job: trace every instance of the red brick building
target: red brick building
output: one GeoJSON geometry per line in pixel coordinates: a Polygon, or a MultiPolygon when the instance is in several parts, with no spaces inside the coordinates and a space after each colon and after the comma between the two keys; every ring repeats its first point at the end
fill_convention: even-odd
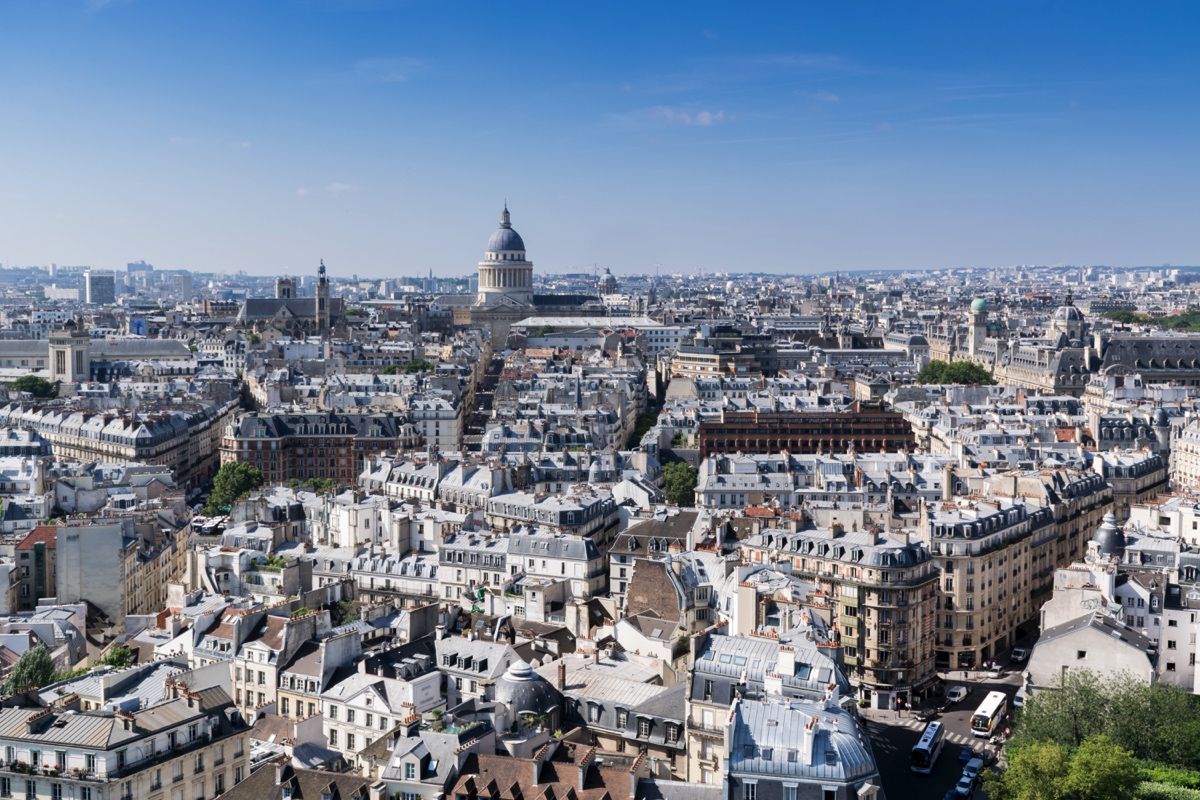
{"type": "Polygon", "coordinates": [[[854,410],[822,412],[727,412],[719,422],[702,422],[699,427],[699,445],[701,457],[739,452],[750,454],[769,454],[784,451],[799,454],[847,452],[852,446],[859,452],[898,451],[902,449],[915,450],[915,436],[908,421],[899,413],[854,406],[854,410]]]}

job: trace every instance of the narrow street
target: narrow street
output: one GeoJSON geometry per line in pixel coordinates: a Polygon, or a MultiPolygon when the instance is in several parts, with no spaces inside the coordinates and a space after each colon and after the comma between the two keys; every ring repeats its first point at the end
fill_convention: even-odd
{"type": "MultiPolygon", "coordinates": [[[[991,680],[982,673],[972,673],[972,679],[964,683],[961,670],[950,673],[946,688],[965,684],[971,689],[967,697],[936,718],[946,726],[945,745],[933,772],[929,775],[914,774],[910,768],[910,754],[926,725],[907,712],[861,709],[865,729],[870,737],[880,771],[883,786],[890,800],[940,800],[959,780],[964,764],[958,757],[964,748],[984,748],[986,740],[974,737],[970,730],[970,717],[989,691],[1002,691],[1009,697],[1009,720],[1012,714],[1011,699],[1021,684],[1020,672],[1011,669],[999,679],[991,680]]],[[[986,794],[977,789],[974,795],[975,800],[987,800],[986,794]]],[[[999,756],[999,747],[992,752],[999,756]]]]}

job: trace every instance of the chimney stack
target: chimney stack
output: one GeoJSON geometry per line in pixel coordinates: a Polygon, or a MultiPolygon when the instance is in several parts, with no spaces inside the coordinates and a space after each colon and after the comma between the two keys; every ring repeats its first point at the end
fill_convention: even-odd
{"type": "Polygon", "coordinates": [[[813,715],[803,729],[801,740],[801,763],[807,766],[813,766],[816,752],[815,743],[820,730],[820,725],[817,717],[813,715]]]}
{"type": "Polygon", "coordinates": [[[557,689],[561,692],[565,692],[565,678],[566,670],[565,663],[561,658],[558,663],[557,678],[557,689]]]}

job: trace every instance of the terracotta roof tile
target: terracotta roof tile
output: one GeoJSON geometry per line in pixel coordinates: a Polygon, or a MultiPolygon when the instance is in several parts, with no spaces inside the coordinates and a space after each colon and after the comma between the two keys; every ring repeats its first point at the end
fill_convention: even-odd
{"type": "Polygon", "coordinates": [[[40,543],[44,544],[48,547],[56,547],[56,538],[58,530],[58,526],[37,526],[31,530],[29,534],[17,545],[15,549],[20,550],[24,549],[28,550],[32,550],[36,544],[40,543]]]}

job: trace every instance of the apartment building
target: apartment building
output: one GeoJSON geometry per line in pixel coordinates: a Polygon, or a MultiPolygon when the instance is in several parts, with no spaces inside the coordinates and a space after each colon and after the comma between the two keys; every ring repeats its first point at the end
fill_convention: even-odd
{"type": "Polygon", "coordinates": [[[366,458],[385,452],[414,447],[417,443],[399,414],[344,414],[333,412],[294,413],[243,413],[225,427],[220,452],[221,463],[245,462],[261,469],[266,483],[285,483],[290,480],[323,479],[346,485],[356,479],[366,458]]]}
{"type": "Polygon", "coordinates": [[[725,724],[733,704],[740,693],[760,694],[768,690],[779,696],[800,699],[822,698],[832,682],[843,692],[850,690],[834,659],[836,649],[811,643],[802,633],[784,640],[771,637],[704,634],[694,639],[692,667],[688,677],[687,710],[687,781],[708,784],[719,783],[729,753],[726,746],[725,724]]]}
{"type": "Polygon", "coordinates": [[[319,641],[310,639],[302,644],[290,660],[279,668],[279,683],[277,691],[277,714],[295,720],[304,720],[322,713],[320,696],[332,685],[339,672],[352,668],[362,654],[362,639],[356,630],[324,637],[319,641]]]}
{"type": "Polygon", "coordinates": [[[169,584],[183,582],[186,573],[190,522],[178,528],[172,518],[158,511],[130,516],[67,520],[58,525],[55,540],[55,591],[60,602],[77,602],[87,600],[120,625],[127,615],[155,614],[167,605],[169,584]]]}
{"type": "Polygon", "coordinates": [[[1117,524],[1122,524],[1129,518],[1130,507],[1153,500],[1160,494],[1167,492],[1169,487],[1169,473],[1167,460],[1163,456],[1144,450],[1129,452],[1097,452],[1093,458],[1094,468],[1113,489],[1113,511],[1117,524]]]}
{"type": "Polygon", "coordinates": [[[494,528],[507,530],[520,526],[535,525],[562,530],[577,536],[592,537],[606,554],[609,542],[615,534],[619,521],[619,513],[611,493],[579,485],[559,494],[533,493],[521,491],[495,496],[488,501],[485,520],[494,528]]]}
{"type": "MultiPolygon", "coordinates": [[[[511,580],[508,564],[509,537],[485,532],[461,531],[444,535],[438,549],[438,558],[440,565],[438,572],[439,596],[449,601],[456,601],[468,611],[477,600],[479,590],[484,587],[502,587],[511,580]]],[[[514,563],[513,574],[518,570],[514,563]]]]}
{"type": "Polygon", "coordinates": [[[1032,619],[1053,588],[1054,572],[1059,565],[1056,555],[1059,531],[1053,508],[1037,508],[1005,497],[994,500],[960,498],[956,501],[929,504],[922,513],[922,536],[941,570],[936,616],[937,665],[941,669],[967,669],[999,655],[1015,641],[1018,626],[1032,619]]]}
{"type": "Polygon", "coordinates": [[[33,609],[41,598],[57,597],[56,571],[57,557],[57,540],[58,528],[54,526],[37,526],[15,546],[16,568],[18,572],[18,600],[20,610],[28,611],[33,609]]]}
{"type": "Polygon", "coordinates": [[[366,748],[408,717],[429,712],[443,703],[440,688],[442,676],[435,663],[435,654],[431,639],[424,639],[358,661],[358,671],[331,685],[319,696],[324,718],[323,729],[330,747],[350,757],[366,748]]]}
{"type": "Polygon", "coordinates": [[[407,401],[408,412],[410,420],[427,445],[440,452],[458,452],[462,443],[462,409],[448,397],[427,393],[410,397],[407,401]]]}
{"type": "Polygon", "coordinates": [[[217,471],[219,436],[237,411],[237,401],[219,403],[180,398],[178,402],[159,404],[143,402],[136,411],[106,408],[103,412],[85,408],[15,404],[0,406],[0,423],[33,429],[48,442],[55,457],[62,460],[121,462],[142,462],[170,467],[178,485],[190,489],[210,478],[217,471]]]}
{"type": "Polygon", "coordinates": [[[506,642],[491,642],[478,639],[471,637],[445,637],[435,642],[437,666],[446,677],[445,699],[448,708],[453,708],[468,699],[485,699],[487,686],[504,674],[511,664],[521,660],[513,646],[506,642]]]}
{"type": "Polygon", "coordinates": [[[938,579],[937,568],[926,545],[903,535],[898,538],[878,530],[849,531],[841,524],[805,530],[766,529],[743,540],[738,547],[743,559],[751,563],[789,567],[792,575],[817,585],[829,602],[828,616],[839,632],[846,675],[857,688],[859,699],[869,700],[875,708],[895,708],[896,702],[909,703],[928,692],[936,678],[932,635],[938,579]]]}
{"type": "Polygon", "coordinates": [[[249,775],[248,748],[249,729],[222,688],[215,688],[194,692],[168,680],[168,698],[132,713],[96,710],[81,711],[68,705],[56,708],[0,708],[0,751],[5,755],[0,771],[0,797],[23,796],[29,800],[133,800],[212,800],[249,775]]]}
{"type": "Polygon", "coordinates": [[[279,673],[282,667],[288,663],[305,642],[330,631],[329,611],[311,611],[295,617],[267,614],[254,621],[248,620],[249,634],[242,640],[231,663],[231,677],[233,682],[235,703],[241,707],[247,718],[252,718],[255,709],[278,701],[279,673]]]}
{"type": "Polygon", "coordinates": [[[742,411],[722,412],[720,420],[705,420],[700,423],[698,434],[701,457],[734,452],[765,454],[778,453],[784,450],[794,453],[844,452],[852,448],[866,452],[911,450],[915,448],[915,436],[909,422],[899,413],[862,406],[825,411],[742,411]]]}

